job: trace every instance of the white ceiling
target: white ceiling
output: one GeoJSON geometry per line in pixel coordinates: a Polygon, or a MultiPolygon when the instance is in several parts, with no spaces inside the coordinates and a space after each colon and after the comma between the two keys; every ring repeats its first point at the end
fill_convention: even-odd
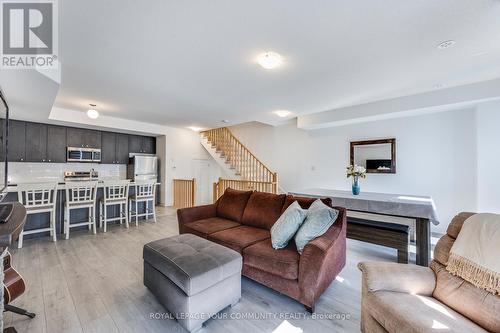
{"type": "Polygon", "coordinates": [[[220,120],[228,119],[232,124],[255,120],[270,123],[278,121],[272,110],[283,109],[292,111],[295,116],[433,90],[438,83],[449,87],[500,77],[500,0],[391,0],[325,1],[283,0],[222,0],[200,1],[67,0],[60,2],[60,60],[62,64],[62,80],[55,107],[85,111],[90,103],[96,103],[99,111],[104,115],[164,125],[213,127],[222,125],[220,120]],[[254,61],[257,54],[268,50],[278,52],[286,58],[285,66],[271,71],[262,69],[254,61]],[[437,44],[451,38],[458,43],[448,50],[437,50],[437,44]]]}

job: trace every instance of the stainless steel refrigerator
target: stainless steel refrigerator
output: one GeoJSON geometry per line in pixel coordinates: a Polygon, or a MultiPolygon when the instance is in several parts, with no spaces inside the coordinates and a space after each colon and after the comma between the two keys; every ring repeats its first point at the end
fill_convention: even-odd
{"type": "Polygon", "coordinates": [[[130,158],[129,164],[127,170],[127,178],[135,181],[139,181],[158,180],[158,158],[154,155],[136,154],[130,158]]]}

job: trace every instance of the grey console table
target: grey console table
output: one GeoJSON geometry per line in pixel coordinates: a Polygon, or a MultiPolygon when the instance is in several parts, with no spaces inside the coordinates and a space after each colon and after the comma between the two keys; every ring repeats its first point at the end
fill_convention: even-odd
{"type": "Polygon", "coordinates": [[[379,193],[367,192],[363,192],[359,195],[355,196],[350,192],[330,189],[314,188],[302,190],[289,192],[291,194],[299,196],[316,197],[330,197],[333,201],[334,205],[344,207],[349,211],[353,211],[381,215],[415,219],[416,223],[416,265],[429,266],[431,248],[430,235],[430,224],[439,225],[435,205],[431,197],[379,193]]]}

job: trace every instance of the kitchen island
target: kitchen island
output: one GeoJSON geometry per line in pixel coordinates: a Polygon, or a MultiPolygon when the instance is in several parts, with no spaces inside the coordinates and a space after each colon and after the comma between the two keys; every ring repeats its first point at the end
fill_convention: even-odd
{"type": "MultiPolygon", "coordinates": [[[[66,182],[58,182],[57,190],[56,209],[56,229],[58,235],[63,233],[64,212],[66,197],[65,193],[66,187],[66,182]]],[[[40,213],[35,215],[29,215],[25,225],[24,230],[38,229],[49,224],[49,214],[40,213]]],[[[96,222],[98,227],[99,225],[100,211],[99,202],[104,196],[103,188],[106,181],[115,181],[118,179],[97,179],[98,183],[98,190],[96,196],[96,222]]],[[[17,192],[17,184],[9,184],[8,189],[7,187],[8,193],[4,201],[5,202],[16,202],[18,197],[17,192]]],[[[88,210],[82,209],[77,211],[73,211],[71,221],[83,221],[88,220],[88,210]]],[[[107,212],[109,217],[118,216],[119,212],[118,207],[109,207],[107,212]]],[[[41,233],[29,235],[25,235],[24,239],[36,238],[48,236],[49,232],[41,233]]],[[[130,182],[129,195],[135,194],[135,188],[138,183],[130,182]]],[[[145,212],[145,205],[139,205],[139,213],[145,212]]],[[[76,230],[86,230],[87,226],[84,226],[73,229],[76,230]]],[[[158,181],[155,186],[162,185],[158,181]]],[[[37,183],[35,182],[30,182],[30,184],[37,183]]],[[[38,182],[41,183],[48,183],[46,182],[38,182]]]]}

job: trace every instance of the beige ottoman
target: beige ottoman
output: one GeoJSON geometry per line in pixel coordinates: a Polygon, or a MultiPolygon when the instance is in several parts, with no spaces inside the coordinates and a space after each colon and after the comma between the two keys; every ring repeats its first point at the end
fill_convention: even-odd
{"type": "Polygon", "coordinates": [[[228,306],[237,303],[241,297],[241,281],[242,259],[240,254],[228,248],[191,234],[183,234],[176,236],[156,241],[146,244],[143,251],[144,265],[144,284],[157,298],[162,305],[175,316],[177,320],[186,330],[193,332],[201,328],[203,323],[212,316],[228,306]]]}

